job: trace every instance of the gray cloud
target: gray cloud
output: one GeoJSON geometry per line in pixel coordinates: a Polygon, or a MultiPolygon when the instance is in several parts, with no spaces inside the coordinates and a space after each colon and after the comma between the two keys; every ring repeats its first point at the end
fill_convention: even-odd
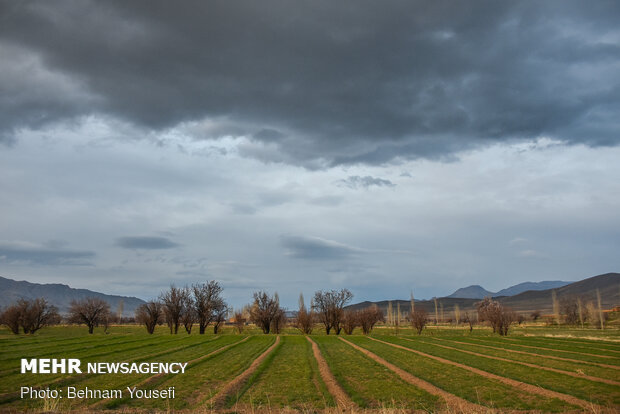
{"type": "Polygon", "coordinates": [[[81,250],[75,250],[42,246],[30,243],[12,242],[0,242],[0,263],[11,264],[37,265],[54,266],[87,266],[91,265],[91,260],[95,257],[95,253],[91,251],[81,250]]]}
{"type": "Polygon", "coordinates": [[[167,238],[163,237],[138,237],[134,236],[132,237],[123,237],[116,239],[115,244],[120,247],[128,249],[145,249],[149,250],[164,249],[169,249],[181,246],[167,238]]]}
{"type": "Polygon", "coordinates": [[[373,186],[384,187],[394,187],[395,185],[391,181],[384,179],[368,176],[360,177],[362,176],[350,176],[346,179],[338,180],[335,185],[347,187],[353,189],[364,188],[368,188],[373,186]]]}
{"type": "Polygon", "coordinates": [[[380,164],[396,159],[445,158],[464,150],[495,142],[551,136],[565,143],[583,143],[587,145],[617,145],[620,141],[616,114],[620,111],[620,81],[616,74],[620,53],[617,30],[620,5],[616,2],[597,3],[597,8],[580,1],[523,2],[441,2],[407,1],[338,3],[322,1],[300,4],[281,0],[262,1],[169,3],[139,2],[3,2],[0,49],[10,70],[0,70],[0,85],[10,92],[0,99],[0,125],[8,141],[13,130],[95,113],[119,118],[148,130],[163,130],[187,121],[206,122],[211,126],[196,134],[196,139],[212,139],[227,135],[244,135],[256,143],[243,153],[267,161],[276,161],[312,167],[359,163],[380,164]]]}
{"type": "Polygon", "coordinates": [[[307,236],[299,236],[283,235],[280,240],[281,244],[286,250],[286,254],[291,257],[312,260],[324,260],[345,259],[353,255],[360,253],[362,249],[346,245],[338,242],[317,237],[307,236]]]}

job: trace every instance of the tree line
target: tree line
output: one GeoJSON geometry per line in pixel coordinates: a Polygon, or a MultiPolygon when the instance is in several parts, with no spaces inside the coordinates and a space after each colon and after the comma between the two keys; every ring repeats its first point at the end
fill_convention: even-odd
{"type": "MultiPolygon", "coordinates": [[[[235,310],[228,306],[222,296],[223,289],[219,282],[213,280],[180,288],[173,285],[154,299],[142,304],[136,309],[134,321],[144,326],[149,334],[153,334],[157,326],[166,324],[171,334],[176,334],[183,328],[189,335],[197,325],[199,334],[204,334],[210,325],[216,335],[229,317],[238,332],[242,332],[248,322],[254,324],[266,334],[272,333],[279,334],[286,325],[295,327],[305,334],[311,334],[317,325],[321,325],[326,334],[352,334],[357,327],[367,336],[378,322],[384,322],[398,330],[403,319],[420,335],[431,320],[427,311],[421,307],[416,308],[412,292],[409,312],[402,316],[399,302],[395,312],[390,301],[388,305],[387,315],[375,305],[360,309],[346,308],[354,296],[348,289],[316,291],[307,308],[302,294],[299,298],[298,309],[295,318],[287,318],[285,309],[281,308],[278,293],[271,295],[265,291],[253,292],[253,302],[239,310],[235,310]]],[[[63,321],[57,309],[42,298],[29,300],[22,299],[0,311],[0,324],[6,325],[14,334],[33,334],[44,326],[57,324],[63,321]]],[[[456,324],[465,323],[472,330],[475,323],[487,322],[496,334],[506,336],[513,323],[523,323],[524,316],[490,298],[485,298],[475,304],[475,318],[470,316],[469,312],[462,312],[456,304],[453,311],[456,324]]],[[[90,334],[96,327],[103,326],[105,331],[114,319],[108,303],[100,298],[90,297],[72,301],[67,315],[64,319],[65,323],[86,325],[90,334]]],[[[584,306],[579,298],[564,298],[560,303],[554,293],[552,297],[555,321],[560,324],[561,315],[564,323],[583,326],[586,320],[603,329],[604,315],[599,304],[598,308],[591,303],[584,306]]],[[[540,311],[530,314],[534,321],[541,317],[540,311]]],[[[437,300],[435,300],[435,324],[438,320],[437,300]]],[[[116,318],[122,321],[122,304],[116,318]]],[[[443,321],[443,306],[440,307],[443,321]]]]}

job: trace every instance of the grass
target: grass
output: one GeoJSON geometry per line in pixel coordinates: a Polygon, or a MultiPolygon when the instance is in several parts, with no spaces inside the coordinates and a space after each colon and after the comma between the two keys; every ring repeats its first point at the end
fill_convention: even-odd
{"type": "Polygon", "coordinates": [[[334,402],[325,385],[321,379],[317,363],[313,355],[311,345],[303,336],[283,336],[279,346],[263,363],[249,380],[244,388],[230,401],[230,405],[237,404],[242,406],[267,407],[290,407],[301,410],[309,410],[320,409],[334,406],[334,402]]]}
{"type": "Polygon", "coordinates": [[[612,405],[620,405],[620,394],[617,386],[610,385],[538,369],[468,354],[453,350],[437,347],[416,338],[412,340],[390,337],[385,337],[386,340],[403,346],[460,363],[502,376],[538,386],[555,391],[575,396],[581,399],[605,406],[612,405]]]}
{"type": "MultiPolygon", "coordinates": [[[[350,340],[409,372],[415,376],[451,393],[471,402],[493,408],[528,410],[565,411],[573,407],[559,400],[541,397],[537,395],[531,395],[515,389],[496,380],[488,379],[459,367],[449,365],[384,344],[372,340],[364,337],[355,337],[350,340]]],[[[398,342],[393,337],[382,338],[398,342]]]]}
{"type": "Polygon", "coordinates": [[[313,338],[317,343],[334,376],[355,403],[364,408],[379,408],[383,407],[400,408],[413,408],[425,410],[433,410],[443,403],[436,397],[404,381],[390,370],[367,357],[335,337],[318,336],[313,338]]]}
{"type": "MultiPolygon", "coordinates": [[[[605,379],[612,379],[620,376],[619,370],[592,365],[586,362],[576,362],[564,361],[546,358],[538,355],[527,355],[500,348],[487,348],[487,346],[493,347],[493,345],[471,344],[466,344],[459,340],[450,340],[446,339],[440,340],[433,338],[424,338],[420,340],[428,343],[452,347],[491,356],[498,357],[531,364],[578,373],[605,379]]],[[[562,356],[562,358],[569,358],[569,356],[562,356]]],[[[530,352],[525,350],[518,350],[524,352],[530,352]]]]}
{"type": "MultiPolygon", "coordinates": [[[[107,334],[100,327],[90,336],[85,327],[64,326],[44,329],[33,335],[14,335],[0,327],[0,412],[91,410],[108,409],[128,412],[134,410],[159,411],[193,410],[212,411],[206,402],[226,384],[249,367],[255,359],[274,343],[275,335],[263,335],[259,329],[249,328],[242,335],[232,334],[233,328],[227,325],[221,334],[186,334],[170,335],[166,326],[158,327],[154,335],[148,335],[142,326],[112,326],[107,334]],[[146,383],[147,374],[119,375],[103,375],[19,374],[20,358],[80,358],[84,367],[88,361],[171,362],[187,362],[201,358],[188,366],[185,374],[159,376],[146,383]],[[145,389],[175,387],[177,398],[173,400],[47,400],[20,399],[16,393],[21,385],[57,388],[73,385],[79,388],[101,389],[122,388],[142,382],[145,389]],[[204,356],[228,346],[209,357],[204,356]]],[[[598,366],[594,363],[620,366],[620,329],[561,329],[556,327],[528,326],[512,329],[509,338],[499,337],[486,328],[476,327],[471,334],[465,327],[447,326],[430,326],[420,337],[409,328],[401,328],[397,337],[392,328],[378,326],[373,333],[376,337],[502,376],[547,388],[616,409],[620,407],[620,387],[464,353],[459,349],[531,364],[620,381],[620,370],[598,366]],[[567,358],[578,361],[553,360],[543,356],[567,358]],[[438,344],[458,349],[441,349],[438,344]],[[532,355],[517,354],[515,349],[532,355]]],[[[287,407],[301,412],[336,411],[334,402],[320,376],[310,343],[295,328],[285,328],[279,345],[260,365],[236,394],[227,396],[231,411],[275,412],[287,407]]],[[[393,372],[332,335],[327,337],[317,324],[314,338],[338,382],[360,408],[381,412],[407,412],[413,409],[431,411],[445,409],[444,401],[404,381],[393,372]]],[[[573,407],[562,401],[522,392],[496,380],[485,378],[475,373],[383,344],[358,335],[344,337],[418,377],[448,392],[475,403],[503,410],[531,410],[543,412],[570,411],[573,407]]]]}

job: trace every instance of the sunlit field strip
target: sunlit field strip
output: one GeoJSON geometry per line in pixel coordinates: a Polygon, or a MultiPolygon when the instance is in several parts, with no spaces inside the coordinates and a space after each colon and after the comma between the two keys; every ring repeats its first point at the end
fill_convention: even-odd
{"type": "Polygon", "coordinates": [[[551,359],[547,356],[523,353],[523,351],[508,350],[487,345],[467,343],[463,341],[459,341],[442,338],[429,338],[427,337],[419,340],[440,344],[447,345],[457,348],[475,352],[485,355],[500,357],[517,361],[531,363],[536,365],[580,373],[596,377],[613,379],[620,378],[620,370],[598,366],[586,361],[571,361],[551,359]]]}
{"type": "Polygon", "coordinates": [[[513,379],[538,386],[565,394],[574,396],[580,399],[604,406],[620,405],[620,393],[618,387],[546,371],[501,361],[492,360],[482,357],[467,354],[454,350],[440,348],[415,339],[404,339],[392,337],[382,337],[383,340],[394,343],[432,355],[437,356],[501,376],[513,379]]]}
{"type": "Polygon", "coordinates": [[[313,336],[313,340],[317,343],[333,374],[343,388],[351,397],[356,404],[363,408],[413,408],[432,411],[443,407],[443,401],[439,398],[404,381],[391,371],[360,353],[335,337],[319,336],[313,336]]]}
{"type": "Polygon", "coordinates": [[[545,350],[551,350],[558,353],[577,354],[591,356],[614,361],[620,362],[620,356],[607,350],[598,348],[594,342],[591,347],[583,344],[552,344],[539,341],[536,337],[523,337],[519,339],[512,337],[496,338],[480,338],[481,340],[485,340],[497,342],[501,342],[513,345],[535,347],[545,350]]]}
{"type": "Polygon", "coordinates": [[[559,373],[573,377],[586,379],[590,381],[605,383],[616,386],[620,386],[620,382],[614,379],[604,378],[592,376],[588,376],[584,373],[580,371],[577,372],[565,369],[549,367],[516,359],[511,359],[500,356],[481,353],[474,350],[468,350],[463,348],[463,346],[457,347],[452,346],[447,342],[439,343],[436,341],[425,341],[420,338],[420,341],[445,349],[453,350],[464,353],[498,361],[508,362],[506,363],[516,364],[546,371],[559,373]]]}
{"type": "Polygon", "coordinates": [[[347,339],[363,347],[416,376],[444,390],[471,402],[493,408],[529,410],[563,411],[576,408],[560,400],[527,393],[495,380],[483,377],[459,367],[444,364],[444,363],[383,344],[364,337],[347,337],[347,339]]]}
{"type": "Polygon", "coordinates": [[[620,354],[620,344],[612,345],[603,344],[593,340],[589,342],[560,340],[542,337],[506,337],[505,340],[512,342],[538,346],[547,347],[555,349],[582,350],[586,352],[594,351],[603,355],[609,355],[620,354]]]}
{"type": "Polygon", "coordinates": [[[574,352],[569,352],[562,350],[559,351],[551,349],[532,346],[524,344],[508,343],[507,341],[489,340],[485,338],[464,337],[463,340],[470,342],[496,346],[505,349],[513,349],[522,350],[533,353],[543,355],[548,355],[565,357],[577,360],[582,360],[588,362],[593,362],[606,364],[620,366],[620,361],[616,358],[606,358],[603,356],[574,352]]]}
{"type": "Polygon", "coordinates": [[[290,407],[302,410],[320,409],[334,406],[334,402],[325,385],[321,380],[317,365],[312,352],[311,344],[303,336],[283,336],[281,345],[276,351],[266,367],[262,372],[258,372],[256,377],[242,395],[239,402],[241,406],[245,405],[258,408],[265,407],[290,407]]]}

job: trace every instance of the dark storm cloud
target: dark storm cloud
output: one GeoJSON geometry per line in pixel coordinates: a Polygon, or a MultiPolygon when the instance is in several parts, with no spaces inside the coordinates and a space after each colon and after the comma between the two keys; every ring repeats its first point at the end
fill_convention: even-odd
{"type": "Polygon", "coordinates": [[[395,185],[391,181],[383,179],[370,176],[350,176],[346,179],[343,179],[336,182],[336,185],[341,186],[347,187],[353,189],[364,188],[368,188],[373,186],[384,187],[394,187],[395,185]]]}
{"type": "Polygon", "coordinates": [[[121,118],[143,128],[160,130],[187,121],[209,120],[211,126],[195,136],[207,140],[225,135],[244,135],[268,149],[249,148],[260,159],[315,166],[360,163],[385,163],[397,158],[443,158],[467,148],[513,139],[529,139],[548,134],[564,142],[616,146],[619,142],[617,115],[620,111],[619,45],[620,3],[612,1],[591,3],[576,1],[524,2],[361,1],[352,2],[271,0],[267,1],[193,2],[118,1],[6,2],[1,3],[0,47],[25,60],[29,55],[32,62],[0,73],[0,86],[24,84],[1,98],[0,124],[6,141],[13,129],[88,114],[100,114],[121,118]],[[58,78],[74,82],[58,94],[58,78]],[[40,73],[35,82],[25,82],[35,73],[40,73]]]}
{"type": "Polygon", "coordinates": [[[291,257],[312,260],[325,260],[344,259],[362,251],[361,249],[333,241],[315,237],[286,235],[280,237],[281,244],[286,250],[286,254],[291,257]]]}
{"type": "Polygon", "coordinates": [[[163,237],[122,237],[117,239],[115,244],[120,247],[128,249],[145,249],[149,250],[164,249],[169,249],[181,246],[167,238],[163,237]]]}
{"type": "Polygon", "coordinates": [[[95,258],[95,253],[91,251],[86,251],[57,248],[35,245],[27,243],[7,242],[0,242],[0,263],[16,264],[39,265],[54,266],[58,265],[71,266],[86,266],[91,265],[91,259],[95,258]]]}

